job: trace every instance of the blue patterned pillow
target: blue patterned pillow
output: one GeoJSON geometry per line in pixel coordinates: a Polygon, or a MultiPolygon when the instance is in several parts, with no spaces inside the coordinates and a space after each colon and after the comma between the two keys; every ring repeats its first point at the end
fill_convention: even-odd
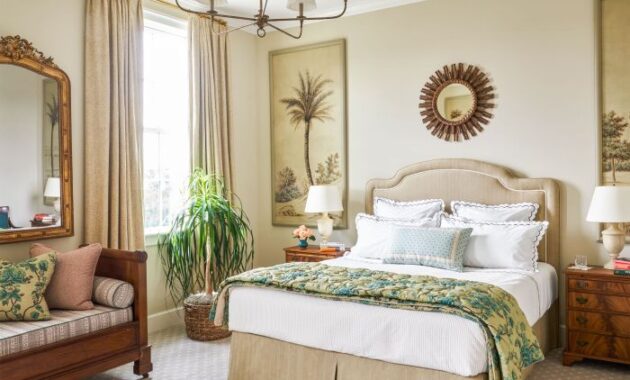
{"type": "Polygon", "coordinates": [[[390,243],[389,256],[383,259],[384,263],[395,264],[402,264],[421,265],[463,272],[464,254],[472,232],[473,228],[418,228],[397,226],[392,229],[390,236],[390,243]]]}

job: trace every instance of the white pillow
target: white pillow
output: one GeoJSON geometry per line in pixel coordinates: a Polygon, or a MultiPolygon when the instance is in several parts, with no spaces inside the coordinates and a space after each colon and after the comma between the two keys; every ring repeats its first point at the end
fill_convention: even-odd
{"type": "Polygon", "coordinates": [[[464,255],[464,265],[472,267],[521,269],[536,272],[538,255],[537,248],[548,227],[548,222],[479,222],[452,217],[444,214],[442,218],[441,227],[452,228],[473,228],[469,243],[464,255]]]}
{"type": "Polygon", "coordinates": [[[363,213],[359,213],[356,218],[356,227],[358,236],[357,242],[351,250],[350,255],[366,258],[382,259],[389,256],[390,239],[392,228],[396,226],[427,227],[439,227],[441,214],[438,214],[433,217],[411,222],[381,218],[363,213]]]}
{"type": "Polygon", "coordinates": [[[534,221],[539,207],[537,203],[519,203],[492,205],[488,205],[476,203],[460,201],[451,201],[451,208],[452,214],[456,217],[468,219],[476,221],[504,222],[513,221],[534,221]]]}
{"type": "Polygon", "coordinates": [[[437,214],[441,214],[444,210],[444,201],[440,199],[432,199],[412,201],[397,201],[380,197],[375,197],[374,202],[374,215],[378,217],[411,221],[429,218],[433,218],[437,214]]]}

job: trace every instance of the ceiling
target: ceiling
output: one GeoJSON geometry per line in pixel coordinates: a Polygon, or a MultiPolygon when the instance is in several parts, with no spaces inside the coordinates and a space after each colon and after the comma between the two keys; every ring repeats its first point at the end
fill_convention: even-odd
{"type": "MultiPolygon", "coordinates": [[[[380,10],[423,1],[424,0],[348,0],[348,8],[346,16],[380,10]]],[[[220,6],[214,5],[218,11],[237,15],[250,17],[258,11],[259,5],[259,0],[227,0],[227,5],[220,6]]],[[[316,0],[317,5],[317,9],[309,12],[305,12],[305,16],[329,16],[339,13],[343,8],[343,0],[316,0]]],[[[296,17],[297,13],[286,8],[287,0],[268,0],[267,13],[271,18],[277,18],[296,17]]],[[[180,0],[180,4],[188,8],[201,11],[209,9],[209,0],[180,0]]],[[[240,21],[227,19],[229,26],[244,26],[246,23],[240,21]]],[[[277,23],[278,26],[285,28],[298,25],[294,22],[292,23],[277,23]]],[[[251,27],[243,30],[255,33],[255,27],[251,27]]],[[[215,4],[219,4],[219,0],[215,0],[215,4]]],[[[173,4],[176,0],[170,0],[173,4]]]]}

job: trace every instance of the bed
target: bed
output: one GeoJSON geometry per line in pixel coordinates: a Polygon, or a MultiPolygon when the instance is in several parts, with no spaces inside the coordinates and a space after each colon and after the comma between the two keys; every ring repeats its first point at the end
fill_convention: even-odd
{"type": "MultiPolygon", "coordinates": [[[[230,379],[336,379],[340,380],[367,379],[487,379],[486,363],[482,354],[486,341],[475,323],[457,316],[439,313],[402,310],[322,299],[268,289],[252,288],[236,288],[231,290],[229,299],[230,325],[233,335],[231,346],[230,379]]],[[[366,212],[371,213],[374,195],[402,201],[435,198],[445,199],[447,206],[453,199],[490,204],[532,202],[540,204],[535,220],[548,220],[549,228],[539,247],[539,269],[536,273],[514,270],[468,269],[461,273],[426,267],[389,264],[386,270],[397,273],[420,274],[485,282],[499,286],[513,295],[527,318],[544,352],[558,346],[558,328],[557,272],[559,263],[559,194],[557,182],[549,179],[518,178],[505,168],[478,161],[458,159],[447,159],[423,162],[403,168],[392,179],[368,181],[365,198],[366,212]]],[[[347,257],[325,263],[334,266],[383,269],[383,264],[347,257]]]]}

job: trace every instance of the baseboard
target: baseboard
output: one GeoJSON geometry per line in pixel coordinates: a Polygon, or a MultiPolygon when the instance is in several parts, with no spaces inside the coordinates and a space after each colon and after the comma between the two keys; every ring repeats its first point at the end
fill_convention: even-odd
{"type": "Polygon", "coordinates": [[[148,332],[150,333],[154,332],[170,327],[184,324],[183,315],[183,310],[182,306],[177,308],[174,308],[153,314],[148,316],[148,332]]]}

